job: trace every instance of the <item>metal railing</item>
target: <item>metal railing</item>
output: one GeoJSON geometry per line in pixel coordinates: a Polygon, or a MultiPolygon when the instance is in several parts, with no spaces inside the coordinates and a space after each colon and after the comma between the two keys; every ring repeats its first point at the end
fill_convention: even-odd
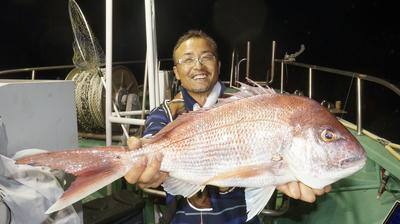
{"type": "MultiPolygon", "coordinates": [[[[59,70],[66,69],[71,69],[77,67],[74,65],[61,65],[59,66],[54,66],[34,67],[17,69],[12,69],[4,70],[0,71],[0,77],[1,79],[1,75],[12,74],[16,73],[31,72],[31,79],[34,80],[35,80],[37,71],[59,70]]],[[[133,60],[131,61],[126,61],[118,62],[114,62],[113,65],[117,65],[136,64],[140,63],[144,64],[145,62],[145,60],[133,60]]],[[[169,59],[163,59],[166,60],[171,60],[169,59]]],[[[104,66],[104,64],[100,65],[103,66],[104,66]]]]}
{"type": "Polygon", "coordinates": [[[36,71],[55,70],[67,69],[76,67],[73,65],[62,65],[60,66],[52,66],[40,67],[36,67],[17,69],[12,69],[0,71],[0,77],[1,79],[1,75],[17,73],[27,72],[31,72],[31,79],[34,80],[35,80],[36,71]]]}
{"type": "MultiPolygon", "coordinates": [[[[320,71],[338,75],[345,76],[357,79],[356,85],[357,111],[357,134],[361,136],[362,128],[362,80],[371,82],[376,83],[387,88],[391,90],[395,93],[400,96],[400,89],[396,86],[385,80],[377,77],[355,72],[353,72],[325,67],[295,62],[295,57],[302,53],[305,49],[304,44],[299,51],[291,55],[285,55],[284,59],[275,59],[275,53],[276,43],[274,40],[272,44],[271,75],[269,80],[263,81],[257,81],[257,83],[262,84],[270,84],[274,81],[275,63],[280,63],[281,80],[280,85],[280,92],[283,93],[284,91],[284,65],[289,65],[303,68],[308,69],[308,95],[311,99],[313,95],[313,79],[314,71],[320,71]]],[[[249,76],[250,52],[250,43],[248,40],[247,44],[246,57],[241,59],[237,62],[237,52],[233,50],[232,56],[232,60],[230,76],[230,81],[224,83],[229,83],[230,86],[236,86],[239,79],[240,73],[239,69],[242,62],[246,61],[246,78],[250,77],[249,76]]]]}
{"type": "MultiPolygon", "coordinates": [[[[118,123],[122,125],[120,126],[123,128],[122,124],[140,125],[144,125],[145,121],[143,115],[149,113],[150,109],[148,107],[147,109],[143,107],[142,110],[125,112],[118,112],[115,107],[109,116],[109,120],[114,123],[118,123]],[[142,119],[128,118],[124,118],[120,116],[129,116],[131,115],[142,115],[142,119]]],[[[37,75],[39,71],[53,71],[57,70],[72,69],[77,67],[74,65],[61,65],[57,66],[53,66],[33,67],[16,69],[12,69],[4,70],[0,71],[0,80],[2,77],[2,75],[18,74],[30,72],[31,74],[31,80],[35,80],[37,75]]],[[[147,60],[133,60],[131,61],[127,61],[113,62],[112,65],[126,65],[141,64],[145,65],[147,60]]],[[[168,62],[173,60],[170,58],[164,58],[158,60],[158,65],[159,67],[161,62],[168,62]]],[[[145,91],[144,91],[143,96],[142,105],[146,105],[147,100],[145,91]]],[[[105,64],[101,64],[100,66],[105,66],[105,64]]],[[[144,86],[144,90],[147,89],[144,86]]],[[[127,133],[126,129],[124,133],[127,133]]],[[[18,76],[15,77],[18,78],[18,76]]]]}
{"type": "MultiPolygon", "coordinates": [[[[284,89],[284,64],[308,69],[308,83],[309,87],[308,89],[309,93],[309,97],[312,98],[313,92],[312,84],[313,76],[313,71],[320,71],[338,75],[345,76],[357,79],[356,85],[357,111],[357,134],[361,136],[362,128],[362,112],[361,108],[362,104],[362,80],[371,82],[376,83],[387,88],[391,90],[395,93],[400,96],[400,89],[394,85],[383,79],[368,75],[359,73],[325,67],[301,63],[296,62],[282,59],[276,59],[272,56],[272,64],[277,63],[281,64],[280,68],[281,74],[281,81],[280,85],[281,93],[283,93],[284,89]]],[[[266,81],[270,83],[274,78],[274,70],[271,70],[271,77],[270,81],[266,81]]],[[[275,55],[273,52],[273,56],[275,55]]]]}

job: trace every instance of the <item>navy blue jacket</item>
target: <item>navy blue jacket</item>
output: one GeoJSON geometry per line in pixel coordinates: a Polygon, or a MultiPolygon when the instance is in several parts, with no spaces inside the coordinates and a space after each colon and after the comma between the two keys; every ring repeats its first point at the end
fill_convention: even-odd
{"type": "MultiPolygon", "coordinates": [[[[246,223],[247,216],[246,211],[246,206],[244,194],[244,188],[234,188],[226,193],[220,193],[217,187],[211,186],[207,186],[208,193],[210,198],[212,209],[200,209],[191,204],[186,198],[180,204],[171,223],[178,224],[187,224],[192,223],[198,224],[202,223],[207,224],[215,223],[222,224],[233,224],[246,223]]],[[[146,122],[146,127],[143,136],[149,138],[157,133],[170,122],[164,109],[161,107],[153,109],[146,122]]],[[[187,112],[193,110],[193,106],[196,102],[187,92],[182,86],[181,90],[187,112]]],[[[247,222],[248,224],[258,224],[259,221],[257,216],[247,222]]],[[[172,201],[173,196],[168,194],[166,201],[167,205],[172,201]]],[[[226,88],[221,82],[220,98],[226,89],[226,88]]]]}

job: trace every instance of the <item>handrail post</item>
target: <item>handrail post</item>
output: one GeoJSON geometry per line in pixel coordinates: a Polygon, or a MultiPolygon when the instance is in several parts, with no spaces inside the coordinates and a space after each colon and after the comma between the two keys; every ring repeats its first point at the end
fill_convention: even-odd
{"type": "Polygon", "coordinates": [[[362,129],[362,111],[361,113],[362,107],[361,105],[362,101],[362,87],[361,78],[357,78],[357,135],[361,135],[362,129]]]}
{"type": "Polygon", "coordinates": [[[35,80],[35,70],[32,70],[32,75],[31,76],[32,80],[35,80]]]}
{"type": "Polygon", "coordinates": [[[247,41],[247,50],[246,65],[246,78],[249,78],[250,66],[250,41],[247,41]]]}
{"type": "Polygon", "coordinates": [[[281,62],[281,93],[283,93],[283,85],[284,71],[284,64],[285,63],[281,62]]]}
{"type": "Polygon", "coordinates": [[[309,98],[312,98],[312,68],[309,68],[309,98]]]}
{"type": "Polygon", "coordinates": [[[272,43],[272,49],[271,64],[271,78],[268,82],[268,75],[267,78],[267,83],[269,83],[269,84],[273,82],[274,76],[274,69],[275,65],[274,67],[275,61],[275,51],[276,43],[274,40],[272,43]]]}
{"type": "Polygon", "coordinates": [[[234,74],[236,69],[235,68],[235,50],[233,50],[232,55],[231,67],[230,80],[230,86],[228,87],[232,87],[233,86],[233,82],[234,74]]]}
{"type": "Polygon", "coordinates": [[[149,97],[149,101],[150,109],[151,110],[160,104],[158,103],[159,97],[157,97],[158,91],[158,84],[157,77],[158,79],[157,53],[156,30],[155,23],[154,4],[154,0],[144,0],[145,5],[146,39],[148,70],[149,97]]]}
{"type": "MultiPolygon", "coordinates": [[[[241,63],[245,61],[246,61],[247,64],[247,58],[242,58],[237,64],[236,69],[237,67],[236,71],[237,71],[235,78],[235,86],[236,84],[239,80],[240,66],[241,63]]],[[[246,76],[247,78],[247,75],[246,76]]]]}
{"type": "MultiPolygon", "coordinates": [[[[110,119],[112,111],[112,15],[113,17],[112,10],[113,4],[112,0],[106,0],[106,22],[105,20],[106,26],[106,53],[105,57],[106,71],[106,84],[105,88],[106,92],[105,112],[106,122],[106,145],[109,146],[112,144],[112,125],[110,119]]],[[[107,188],[109,194],[111,189],[107,188]]]]}

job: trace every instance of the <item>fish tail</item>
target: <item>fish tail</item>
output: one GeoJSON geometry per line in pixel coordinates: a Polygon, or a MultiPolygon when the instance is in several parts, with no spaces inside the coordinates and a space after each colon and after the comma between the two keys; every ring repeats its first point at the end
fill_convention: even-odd
{"type": "Polygon", "coordinates": [[[61,169],[68,173],[74,174],[76,178],[68,189],[57,202],[50,207],[45,213],[48,214],[62,209],[84,198],[125,175],[133,163],[126,148],[119,146],[111,146],[109,147],[85,148],[39,154],[24,158],[17,161],[17,164],[26,164],[38,166],[44,166],[56,169],[61,169]]]}

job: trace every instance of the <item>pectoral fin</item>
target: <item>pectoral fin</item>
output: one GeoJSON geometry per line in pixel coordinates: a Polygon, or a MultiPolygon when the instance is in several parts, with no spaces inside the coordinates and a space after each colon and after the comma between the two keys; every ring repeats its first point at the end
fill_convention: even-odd
{"type": "Polygon", "coordinates": [[[165,191],[166,191],[170,194],[175,195],[181,195],[185,197],[190,197],[200,190],[203,190],[205,186],[196,185],[184,182],[172,177],[170,177],[161,185],[163,186],[165,191]]]}
{"type": "Polygon", "coordinates": [[[247,221],[251,219],[255,216],[259,214],[266,205],[271,197],[275,189],[275,186],[268,186],[270,187],[260,188],[246,188],[245,191],[245,196],[247,212],[247,221]]]}

